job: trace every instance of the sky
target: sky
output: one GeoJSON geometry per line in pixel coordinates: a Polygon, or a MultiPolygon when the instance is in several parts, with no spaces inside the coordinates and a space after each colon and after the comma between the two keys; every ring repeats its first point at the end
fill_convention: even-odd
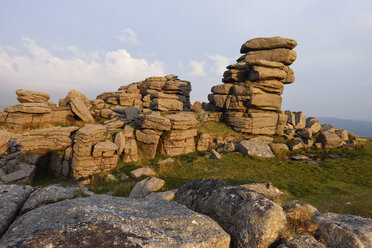
{"type": "Polygon", "coordinates": [[[284,88],[282,110],[303,111],[306,116],[325,116],[361,120],[372,120],[372,0],[268,0],[262,1],[240,0],[143,0],[132,1],[122,0],[99,1],[95,0],[22,0],[0,0],[0,105],[17,104],[15,89],[23,89],[46,92],[51,95],[51,100],[55,102],[65,97],[70,89],[77,89],[92,99],[104,91],[115,91],[122,85],[143,80],[150,76],[178,75],[180,79],[190,81],[192,85],[191,101],[206,101],[212,86],[220,84],[225,67],[240,57],[240,47],[247,40],[258,37],[280,36],[297,40],[297,59],[291,67],[295,70],[296,81],[284,88]]]}

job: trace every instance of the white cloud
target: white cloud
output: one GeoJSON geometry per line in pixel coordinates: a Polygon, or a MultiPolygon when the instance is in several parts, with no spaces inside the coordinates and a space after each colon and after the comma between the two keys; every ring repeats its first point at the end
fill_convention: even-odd
{"type": "Polygon", "coordinates": [[[188,74],[191,76],[197,76],[195,77],[205,76],[206,74],[204,69],[205,61],[196,61],[192,60],[189,65],[191,69],[191,72],[188,74]]]}
{"type": "Polygon", "coordinates": [[[212,70],[218,75],[221,76],[223,75],[224,71],[226,71],[226,66],[229,65],[230,61],[230,59],[229,58],[216,54],[218,55],[208,55],[208,59],[209,58],[214,61],[215,64],[214,65],[212,70]]]}
{"type": "Polygon", "coordinates": [[[66,58],[61,58],[46,49],[38,46],[34,40],[30,39],[24,38],[24,45],[30,54],[14,55],[8,52],[9,49],[0,45],[0,98],[2,103],[9,102],[10,96],[15,90],[21,88],[33,90],[43,91],[60,98],[64,97],[67,91],[73,88],[81,91],[91,97],[95,97],[103,89],[107,91],[115,90],[121,85],[135,81],[138,81],[150,76],[161,76],[165,74],[165,67],[163,62],[159,61],[150,62],[144,59],[135,58],[124,49],[119,49],[114,51],[86,53],[73,46],[67,47],[63,50],[72,52],[72,57],[66,58]]]}
{"type": "Polygon", "coordinates": [[[117,37],[120,41],[130,43],[135,45],[139,44],[139,42],[137,38],[137,34],[131,29],[130,28],[126,28],[122,30],[121,31],[119,35],[117,35],[117,37]]]}

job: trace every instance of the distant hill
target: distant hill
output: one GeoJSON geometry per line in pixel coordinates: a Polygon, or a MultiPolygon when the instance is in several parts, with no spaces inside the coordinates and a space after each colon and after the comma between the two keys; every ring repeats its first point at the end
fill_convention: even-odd
{"type": "Polygon", "coordinates": [[[367,137],[372,138],[372,121],[368,121],[350,120],[343,119],[330,117],[318,117],[320,123],[323,124],[330,124],[334,126],[336,128],[340,128],[348,130],[362,137],[367,137]]]}

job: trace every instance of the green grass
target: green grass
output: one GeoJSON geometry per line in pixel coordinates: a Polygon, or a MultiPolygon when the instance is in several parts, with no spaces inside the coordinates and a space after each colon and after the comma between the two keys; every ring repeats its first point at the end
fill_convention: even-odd
{"type": "MultiPolygon", "coordinates": [[[[372,217],[372,172],[372,146],[369,142],[364,149],[352,150],[346,150],[346,158],[334,159],[326,159],[321,166],[277,159],[278,158],[269,159],[246,157],[240,154],[236,154],[224,156],[222,160],[203,159],[196,153],[179,157],[175,164],[162,168],[157,167],[158,176],[166,181],[167,185],[167,189],[172,189],[177,188],[190,181],[197,178],[218,178],[235,185],[257,182],[270,182],[283,191],[287,192],[290,199],[297,199],[305,201],[315,206],[322,212],[329,211],[340,213],[349,213],[372,217]],[[194,162],[190,162],[193,158],[194,162]]],[[[336,149],[335,153],[341,151],[336,149]]]]}
{"type": "Polygon", "coordinates": [[[208,122],[201,123],[196,127],[199,131],[203,131],[208,133],[213,137],[234,137],[242,139],[242,134],[233,130],[223,122],[219,122],[207,121],[208,122]]]}

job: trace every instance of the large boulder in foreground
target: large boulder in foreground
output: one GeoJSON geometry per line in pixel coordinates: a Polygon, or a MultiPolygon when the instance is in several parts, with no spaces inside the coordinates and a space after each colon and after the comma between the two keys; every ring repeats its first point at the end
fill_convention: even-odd
{"type": "MultiPolygon", "coordinates": [[[[14,220],[26,200],[33,190],[34,189],[30,186],[6,185],[2,185],[0,188],[0,237],[8,228],[14,220]]],[[[0,244],[0,247],[4,247],[1,244],[0,244]]]]}
{"type": "Polygon", "coordinates": [[[319,228],[317,231],[317,235],[323,239],[327,247],[350,248],[363,248],[372,247],[372,221],[371,219],[353,215],[346,215],[331,213],[325,213],[315,217],[315,220],[319,226],[319,228]]]}
{"type": "Polygon", "coordinates": [[[154,248],[199,247],[203,248],[212,247],[228,248],[230,243],[230,236],[214,221],[208,217],[194,212],[176,203],[163,200],[153,200],[125,198],[102,195],[96,195],[91,197],[71,199],[39,207],[22,215],[11,225],[6,233],[0,240],[0,247],[59,247],[63,244],[63,247],[118,247],[135,248],[139,247],[154,248]]]}
{"type": "Polygon", "coordinates": [[[267,247],[277,239],[280,232],[285,226],[286,222],[286,217],[282,208],[277,204],[257,193],[240,186],[231,186],[220,180],[214,179],[197,179],[179,188],[175,196],[174,200],[197,212],[208,215],[218,222],[231,237],[232,247],[251,247],[260,248],[267,247]]]}

